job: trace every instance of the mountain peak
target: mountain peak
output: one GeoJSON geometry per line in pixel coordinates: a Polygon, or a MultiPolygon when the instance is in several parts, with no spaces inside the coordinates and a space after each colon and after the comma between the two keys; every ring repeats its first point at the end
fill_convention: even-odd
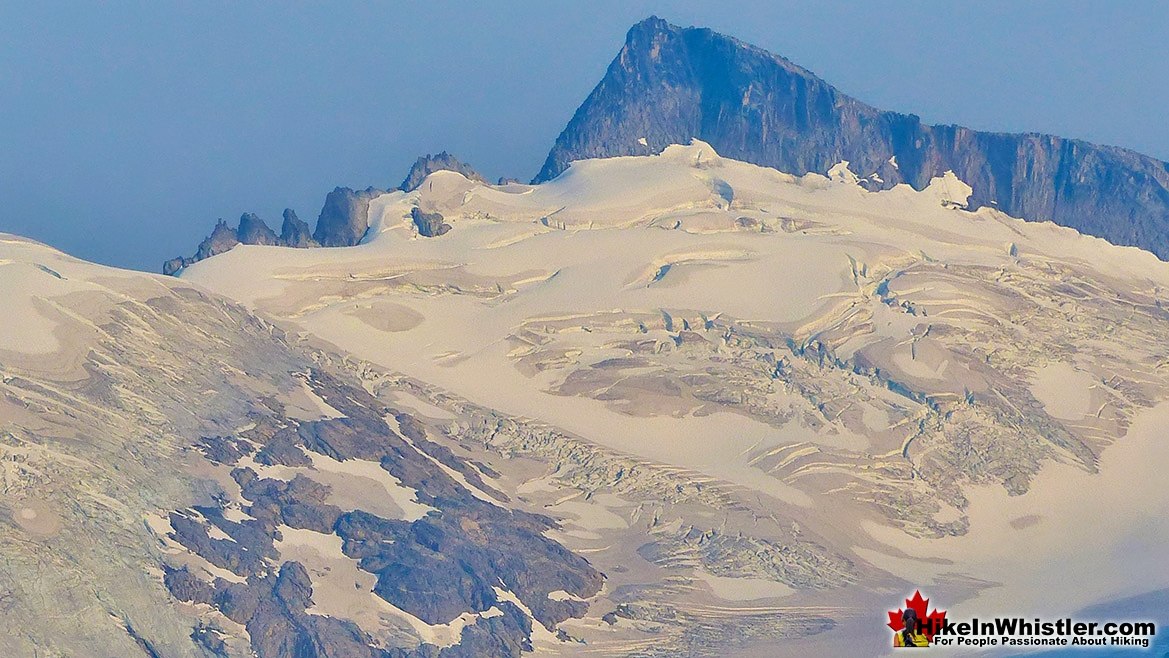
{"type": "Polygon", "coordinates": [[[817,118],[808,112],[832,108],[842,99],[861,110],[877,111],[845,96],[807,70],[779,56],[706,28],[679,27],[655,16],[634,24],[604,77],[578,110],[558,139],[533,183],[555,178],[575,159],[656,154],[670,144],[686,144],[694,137],[710,143],[726,156],[768,166],[787,165],[791,173],[823,172],[841,160],[785,163],[771,163],[768,157],[752,157],[752,147],[763,141],[762,147],[778,153],[788,145],[767,143],[769,137],[783,141],[801,136],[781,134],[801,130],[817,118]],[[756,114],[769,103],[779,103],[787,115],[772,124],[778,131],[769,132],[770,127],[732,126],[731,139],[719,139],[719,130],[742,114],[756,114]]]}
{"type": "Polygon", "coordinates": [[[627,31],[626,43],[629,44],[634,42],[636,38],[657,34],[677,32],[683,29],[655,15],[652,15],[635,24],[627,31]]]}
{"type": "Polygon", "coordinates": [[[473,168],[444,150],[436,154],[429,154],[419,157],[412,166],[406,177],[399,186],[400,190],[408,192],[415,190],[425,179],[429,175],[437,171],[454,171],[473,181],[487,184],[486,179],[473,168]]]}
{"type": "Polygon", "coordinates": [[[625,43],[617,59],[626,70],[631,70],[637,66],[653,65],[661,61],[663,46],[680,38],[685,29],[694,28],[681,28],[655,16],[651,16],[631,27],[627,33],[625,43]]]}
{"type": "Polygon", "coordinates": [[[275,245],[280,243],[279,238],[266,223],[254,213],[244,213],[240,219],[237,231],[237,237],[240,242],[246,244],[275,245]]]}
{"type": "Polygon", "coordinates": [[[926,125],[915,115],[880,110],[842,93],[811,72],[775,54],[705,28],[677,27],[654,15],[633,26],[602,80],[584,101],[556,141],[534,183],[554,179],[575,160],[660,153],[669,144],[685,144],[696,138],[711,144],[721,155],[794,174],[823,173],[844,160],[868,189],[887,189],[904,182],[919,191],[949,170],[972,187],[971,207],[990,206],[1031,221],[1050,221],[1123,245],[1138,246],[1169,260],[1169,164],[1126,150],[1048,135],[980,132],[953,125],[926,125]]]}

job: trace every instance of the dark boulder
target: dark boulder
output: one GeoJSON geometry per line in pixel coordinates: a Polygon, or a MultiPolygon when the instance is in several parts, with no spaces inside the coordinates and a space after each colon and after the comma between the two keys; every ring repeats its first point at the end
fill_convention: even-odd
{"type": "Polygon", "coordinates": [[[175,257],[164,262],[162,269],[163,274],[170,276],[176,274],[185,267],[190,264],[194,260],[182,257],[175,257]]]}
{"type": "Polygon", "coordinates": [[[420,208],[416,207],[411,209],[411,217],[413,222],[417,229],[419,234],[425,237],[434,237],[442,235],[449,231],[452,227],[448,224],[444,223],[443,217],[440,213],[434,212],[430,213],[422,212],[420,208]]]}

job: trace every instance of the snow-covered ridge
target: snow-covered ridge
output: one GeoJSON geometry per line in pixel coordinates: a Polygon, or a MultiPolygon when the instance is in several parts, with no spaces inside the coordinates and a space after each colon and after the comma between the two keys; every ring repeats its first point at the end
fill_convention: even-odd
{"type": "Polygon", "coordinates": [[[69,296],[99,293],[111,304],[128,298],[121,286],[129,286],[136,290],[154,290],[158,295],[175,288],[189,288],[190,284],[158,276],[144,274],[82,261],[49,246],[16,235],[0,233],[0,295],[5,311],[4,321],[0,323],[0,353],[9,352],[40,356],[44,358],[68,346],[57,334],[58,328],[74,315],[69,308],[69,296]]]}
{"type": "MultiPolygon", "coordinates": [[[[823,174],[796,176],[720,157],[710,145],[695,139],[688,145],[670,145],[659,155],[618,157],[574,162],[560,177],[542,184],[494,186],[471,181],[453,171],[440,171],[430,175],[415,193],[392,192],[379,197],[371,208],[369,242],[382,232],[402,226],[402,209],[417,205],[430,209],[456,209],[452,218],[491,218],[503,221],[537,221],[554,228],[614,228],[636,225],[650,219],[684,211],[710,211],[710,231],[721,228],[713,217],[721,212],[733,219],[758,215],[760,203],[782,196],[786,186],[808,191],[829,189],[831,184],[844,184],[861,192],[867,191],[844,161],[823,174]]],[[[937,201],[963,207],[972,190],[949,171],[918,193],[906,184],[877,194],[901,196],[906,194],[927,202],[937,201]]],[[[736,227],[729,223],[724,227],[730,231],[736,227]]]]}
{"type": "MultiPolygon", "coordinates": [[[[461,229],[508,234],[489,241],[492,247],[512,244],[549,231],[638,227],[672,229],[693,234],[736,233],[785,233],[819,242],[826,231],[862,244],[886,244],[914,252],[927,248],[976,252],[997,252],[1008,258],[1022,250],[1099,263],[1103,271],[1119,271],[1143,276],[1166,267],[1152,255],[1135,248],[1118,247],[1049,222],[1025,222],[986,206],[970,213],[964,209],[972,188],[949,171],[919,192],[904,183],[883,191],[869,191],[843,161],[826,173],[797,176],[719,156],[711,146],[695,139],[691,144],[668,146],[661,154],[576,161],[558,178],[539,185],[493,185],[472,181],[453,171],[435,171],[413,192],[394,191],[372,199],[369,210],[369,230],[359,249],[343,255],[333,249],[298,252],[265,246],[243,245],[212,259],[216,265],[195,264],[185,276],[194,281],[248,277],[267,294],[275,290],[264,277],[246,276],[256,266],[312,265],[369,258],[382,251],[401,249],[402,242],[422,239],[405,253],[439,260],[446,251],[455,259],[465,241],[458,237],[461,229]],[[431,244],[420,236],[410,213],[414,208],[441,215],[456,231],[431,244]]],[[[238,294],[247,299],[249,284],[238,294]]]]}

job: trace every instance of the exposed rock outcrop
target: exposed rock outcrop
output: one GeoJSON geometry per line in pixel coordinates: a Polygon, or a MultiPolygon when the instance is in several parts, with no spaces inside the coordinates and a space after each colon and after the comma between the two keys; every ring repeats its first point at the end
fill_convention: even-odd
{"type": "Polygon", "coordinates": [[[338,187],[327,195],[324,205],[318,218],[314,238],[319,245],[327,247],[350,246],[358,244],[368,229],[368,212],[370,200],[385,191],[371,187],[361,191],[345,187],[338,187]]]}
{"type": "Polygon", "coordinates": [[[442,235],[451,230],[451,226],[443,222],[444,218],[440,213],[436,212],[427,213],[422,211],[417,207],[411,208],[411,217],[413,222],[417,229],[419,234],[425,237],[434,237],[442,235]]]}
{"type": "Polygon", "coordinates": [[[211,234],[200,243],[194,256],[189,258],[179,257],[170,260],[164,263],[163,270],[164,274],[171,275],[195,262],[229,250],[240,243],[237,230],[230,227],[223,219],[219,219],[216,224],[211,234]]]}
{"type": "Polygon", "coordinates": [[[166,566],[164,583],[176,600],[209,605],[248,630],[251,648],[259,658],[285,658],[288,646],[317,646],[314,656],[367,656],[371,658],[427,658],[489,655],[516,658],[530,649],[533,621],[551,629],[567,619],[584,616],[590,606],[583,600],[600,592],[604,577],[584,559],[544,535],[559,526],[549,517],[504,507],[474,495],[468,485],[504,504],[511,499],[486,484],[477,469],[431,438],[426,424],[411,415],[385,408],[365,390],[316,370],[305,381],[320,398],[335,401],[344,417],[301,422],[278,415],[253,414],[256,426],[238,436],[204,436],[197,446],[212,464],[230,467],[246,516],[240,521],[228,519],[226,498],[169,514],[173,540],[192,554],[239,577],[240,582],[201,579],[184,567],[166,566]],[[303,563],[283,560],[275,544],[293,529],[338,537],[336,557],[356,560],[358,568],[376,580],[369,593],[430,624],[447,624],[469,613],[475,620],[461,631],[457,645],[441,648],[427,644],[379,649],[371,637],[350,620],[305,613],[313,604],[313,579],[303,563]],[[313,480],[310,453],[337,461],[361,460],[379,465],[430,510],[416,519],[386,518],[361,509],[345,511],[328,502],[332,488],[313,480]],[[258,463],[290,465],[303,470],[287,481],[266,477],[239,462],[246,453],[258,463]],[[508,599],[513,596],[526,603],[527,612],[508,599]],[[397,431],[387,425],[386,414],[391,414],[397,431]],[[291,462],[280,457],[295,454],[300,458],[291,462]]]}
{"type": "Polygon", "coordinates": [[[486,184],[487,180],[470,166],[462,162],[447,152],[443,151],[434,155],[428,154],[417,159],[398,189],[409,192],[418,188],[427,176],[437,171],[453,171],[461,174],[470,180],[486,184]]]}
{"type": "Polygon", "coordinates": [[[883,111],[851,98],[791,61],[707,29],[677,27],[655,17],[635,25],[604,76],[560,135],[534,182],[546,181],[560,174],[572,160],[658,153],[667,145],[697,138],[712,145],[723,156],[799,174],[825,171],[844,160],[870,189],[886,189],[903,182],[920,189],[949,169],[973,187],[972,207],[992,205],[1012,215],[1035,221],[1049,220],[1116,243],[1141,247],[1169,259],[1169,164],[1129,150],[1048,135],[981,132],[958,126],[923,124],[917,116],[883,111]]]}
{"type": "Polygon", "coordinates": [[[246,244],[269,245],[275,245],[280,244],[280,239],[263,220],[253,213],[245,213],[241,216],[237,233],[237,237],[240,243],[246,244]]]}
{"type": "MultiPolygon", "coordinates": [[[[283,246],[299,248],[353,246],[361,241],[369,227],[368,213],[370,201],[386,191],[374,187],[358,190],[346,187],[337,187],[327,195],[314,231],[290,209],[285,209],[280,234],[276,234],[263,220],[253,213],[246,213],[241,217],[239,227],[234,230],[221,219],[212,234],[201,243],[196,254],[191,257],[179,257],[166,261],[163,266],[163,274],[173,275],[195,262],[230,249],[239,243],[283,246]]],[[[416,189],[428,175],[437,171],[455,171],[474,181],[487,184],[485,178],[468,165],[443,150],[439,154],[419,157],[398,189],[409,191],[416,189]]],[[[441,215],[436,218],[427,214],[413,219],[421,234],[428,237],[441,235],[450,229],[450,225],[443,223],[441,215]]]]}
{"type": "Polygon", "coordinates": [[[306,248],[319,246],[312,236],[312,231],[306,222],[300,220],[293,209],[284,209],[280,240],[286,246],[300,248],[306,248]]]}
{"type": "Polygon", "coordinates": [[[177,274],[181,269],[206,258],[226,251],[238,244],[272,245],[299,248],[349,246],[358,244],[368,228],[369,201],[385,191],[371,187],[361,191],[339,186],[328,194],[317,221],[315,232],[311,232],[307,223],[299,219],[293,209],[285,209],[280,235],[276,234],[263,220],[253,213],[243,213],[238,228],[232,229],[221,218],[210,236],[202,242],[194,256],[171,259],[163,264],[163,273],[169,275],[177,274]]]}
{"type": "Polygon", "coordinates": [[[231,228],[224,220],[219,219],[211,234],[201,242],[194,255],[190,257],[179,257],[166,261],[163,266],[163,273],[167,275],[177,274],[180,270],[196,262],[227,251],[240,244],[300,247],[318,246],[309,234],[307,224],[299,220],[291,209],[285,209],[284,214],[284,223],[279,237],[260,217],[253,213],[244,213],[241,217],[237,228],[231,228]]]}
{"type": "Polygon", "coordinates": [[[237,231],[229,227],[224,220],[220,219],[217,223],[209,237],[202,241],[196,251],[195,260],[201,260],[229,250],[239,243],[237,231]]]}
{"type": "Polygon", "coordinates": [[[194,262],[194,258],[176,257],[163,262],[162,273],[169,276],[176,274],[186,266],[194,262]]]}

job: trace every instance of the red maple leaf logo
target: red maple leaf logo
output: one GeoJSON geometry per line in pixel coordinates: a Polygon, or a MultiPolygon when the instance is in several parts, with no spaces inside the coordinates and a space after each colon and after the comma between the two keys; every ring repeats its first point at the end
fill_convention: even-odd
{"type": "MultiPolygon", "coordinates": [[[[929,599],[924,599],[918,589],[912,599],[905,599],[907,608],[913,609],[921,623],[920,631],[931,643],[935,634],[945,622],[946,612],[935,609],[927,614],[929,599]]],[[[905,626],[903,617],[905,609],[900,607],[897,611],[888,611],[889,620],[888,625],[894,632],[901,632],[905,626]]]]}

